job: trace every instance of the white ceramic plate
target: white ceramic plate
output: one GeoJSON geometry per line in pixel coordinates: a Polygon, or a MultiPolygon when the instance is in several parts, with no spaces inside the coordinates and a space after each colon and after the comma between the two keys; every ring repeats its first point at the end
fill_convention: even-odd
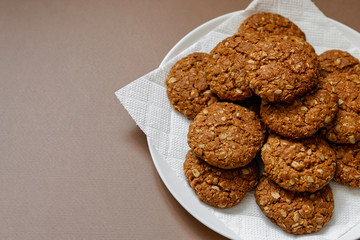
{"type": "MultiPolygon", "coordinates": [[[[224,223],[219,220],[203,205],[195,198],[191,188],[179,180],[174,172],[153,146],[150,140],[148,138],[148,143],[151,155],[155,166],[162,180],[168,189],[178,202],[193,216],[208,227],[222,235],[231,239],[242,239],[229,229],[224,223]]],[[[213,29],[228,19],[234,13],[230,13],[211,20],[198,27],[189,33],[178,42],[168,53],[163,60],[160,65],[161,66],[168,62],[172,58],[190,46],[213,29]]],[[[334,20],[332,21],[354,46],[358,46],[360,49],[360,34],[354,30],[334,20]]],[[[359,224],[346,234],[341,237],[341,240],[346,240],[355,239],[359,236],[360,228],[359,224]]]]}

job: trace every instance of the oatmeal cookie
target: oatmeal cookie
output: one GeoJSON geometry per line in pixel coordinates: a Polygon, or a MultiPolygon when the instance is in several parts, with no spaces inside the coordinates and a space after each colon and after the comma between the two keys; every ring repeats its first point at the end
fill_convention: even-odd
{"type": "Polygon", "coordinates": [[[351,111],[347,111],[340,109],[339,110],[331,124],[322,129],[323,135],[330,141],[336,143],[345,143],[354,144],[360,140],[360,118],[359,114],[357,114],[351,111]]]}
{"type": "Polygon", "coordinates": [[[246,81],[244,67],[246,63],[246,58],[247,56],[253,48],[257,39],[249,37],[246,41],[244,37],[239,35],[235,35],[225,39],[216,46],[210,53],[211,57],[206,72],[208,73],[207,77],[210,88],[220,99],[232,101],[241,101],[253,95],[253,94],[246,81]]]}
{"type": "Polygon", "coordinates": [[[326,78],[320,78],[320,84],[324,88],[335,93],[338,97],[339,108],[345,110],[350,110],[357,113],[360,113],[360,75],[356,74],[338,73],[333,74],[329,74],[326,78]]]}
{"type": "Polygon", "coordinates": [[[226,102],[217,102],[204,109],[198,114],[190,125],[188,135],[188,144],[197,156],[214,166],[225,169],[231,169],[247,165],[255,156],[262,146],[264,139],[264,131],[261,123],[255,112],[235,104],[226,102]]]}
{"type": "Polygon", "coordinates": [[[287,190],[298,192],[314,192],[324,187],[333,178],[335,170],[335,153],[325,140],[318,136],[313,137],[301,140],[293,140],[282,138],[276,135],[270,135],[266,143],[262,148],[261,154],[265,167],[265,171],[268,177],[277,183],[281,187],[287,190]]]}
{"type": "Polygon", "coordinates": [[[312,193],[305,192],[301,193],[295,193],[281,188],[275,183],[264,175],[260,180],[255,191],[255,199],[262,212],[275,224],[279,226],[283,231],[294,234],[305,234],[319,231],[329,222],[332,216],[334,208],[334,201],[332,191],[329,185],[327,185],[319,191],[312,193]]]}
{"type": "Polygon", "coordinates": [[[358,59],[357,59],[347,52],[340,50],[329,50],[319,55],[320,66],[321,68],[321,74],[324,78],[325,77],[329,74],[334,73],[359,73],[360,71],[360,64],[358,59]]]}
{"type": "Polygon", "coordinates": [[[360,141],[360,76],[356,74],[338,73],[330,74],[325,78],[320,79],[320,85],[329,90],[334,92],[338,96],[338,100],[339,110],[335,117],[333,122],[324,129],[323,132],[328,140],[337,143],[349,143],[353,144],[356,142],[360,141]]]}
{"type": "Polygon", "coordinates": [[[199,111],[200,112],[205,107],[217,101],[217,97],[210,91],[206,78],[205,67],[209,59],[209,55],[206,53],[193,53],[179,60],[172,68],[166,79],[167,93],[169,99],[174,109],[185,115],[189,119],[193,119],[199,111]]]}
{"type": "Polygon", "coordinates": [[[254,161],[243,167],[234,169],[226,170],[215,167],[208,164],[199,158],[191,150],[186,154],[186,159],[183,165],[185,174],[188,182],[195,192],[200,200],[211,206],[221,208],[228,208],[237,205],[244,197],[248,193],[255,187],[258,181],[259,171],[258,163],[254,161]]]}
{"type": "Polygon", "coordinates": [[[251,89],[264,100],[271,102],[290,102],[309,91],[317,85],[319,73],[319,65],[318,58],[313,47],[308,43],[302,39],[297,37],[283,36],[270,36],[258,42],[248,57],[246,68],[247,74],[246,78],[251,89]]]}
{"type": "Polygon", "coordinates": [[[338,110],[338,100],[337,95],[332,92],[321,88],[316,89],[295,100],[291,103],[269,103],[265,101],[262,101],[260,114],[263,122],[274,132],[282,136],[294,139],[309,137],[313,135],[321,128],[327,125],[332,121],[338,110]]]}
{"type": "Polygon", "coordinates": [[[356,144],[338,144],[330,143],[335,152],[336,160],[336,169],[335,173],[334,180],[339,183],[353,188],[355,187],[360,188],[360,143],[356,144]]]}
{"type": "Polygon", "coordinates": [[[287,18],[284,17],[278,14],[272,13],[267,13],[263,12],[261,13],[255,14],[247,18],[240,26],[238,30],[239,33],[253,33],[258,34],[264,37],[274,35],[281,35],[294,36],[299,37],[306,40],[305,34],[301,30],[300,28],[287,18]]]}

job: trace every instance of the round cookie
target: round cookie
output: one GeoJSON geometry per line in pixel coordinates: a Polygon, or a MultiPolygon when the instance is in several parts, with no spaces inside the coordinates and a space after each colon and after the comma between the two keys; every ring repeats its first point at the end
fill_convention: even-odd
{"type": "Polygon", "coordinates": [[[217,97],[213,94],[211,92],[208,85],[206,77],[205,68],[209,59],[209,55],[206,53],[193,53],[179,60],[171,69],[169,74],[166,79],[167,93],[169,99],[174,109],[185,115],[188,119],[192,119],[205,107],[217,101],[217,97]]]}
{"type": "Polygon", "coordinates": [[[211,206],[221,208],[228,208],[237,205],[244,197],[248,193],[255,187],[258,181],[259,171],[258,163],[254,161],[244,167],[228,170],[221,169],[210,165],[200,159],[190,150],[186,155],[186,159],[183,165],[185,174],[188,182],[195,192],[200,200],[211,206]]]}
{"type": "Polygon", "coordinates": [[[210,88],[220,99],[232,101],[241,101],[253,95],[253,94],[246,81],[245,77],[246,73],[244,69],[246,62],[246,58],[254,46],[258,39],[248,37],[246,41],[245,38],[239,35],[234,35],[225,39],[216,46],[210,53],[211,58],[206,71],[208,73],[207,77],[210,88]]]}
{"type": "Polygon", "coordinates": [[[338,100],[337,95],[325,89],[319,88],[318,89],[310,92],[295,100],[291,103],[269,103],[265,101],[262,101],[260,113],[263,122],[274,132],[282,136],[294,139],[309,137],[313,135],[321,128],[327,125],[332,121],[338,110],[338,100]]]}
{"type": "Polygon", "coordinates": [[[294,234],[303,234],[317,232],[323,228],[330,220],[332,216],[334,208],[334,201],[332,191],[329,185],[327,185],[319,191],[312,193],[305,192],[299,193],[292,192],[281,188],[267,177],[263,176],[260,180],[255,191],[255,199],[262,212],[275,224],[279,226],[283,231],[294,234]]]}
{"type": "Polygon", "coordinates": [[[360,70],[360,64],[358,59],[357,59],[347,52],[340,50],[328,50],[319,55],[319,59],[321,70],[321,74],[324,78],[325,77],[329,74],[334,73],[358,73],[360,70]]]}
{"type": "Polygon", "coordinates": [[[351,111],[347,111],[339,109],[332,123],[321,130],[326,139],[330,141],[335,143],[354,144],[360,140],[360,115],[355,113],[351,111]]]}
{"type": "Polygon", "coordinates": [[[360,143],[356,144],[351,144],[347,145],[341,144],[331,144],[335,152],[336,160],[336,169],[334,177],[334,180],[338,183],[354,188],[355,187],[360,188],[360,143]]]}
{"type": "Polygon", "coordinates": [[[264,100],[270,102],[291,102],[298,97],[309,91],[317,85],[319,73],[319,65],[318,58],[313,47],[301,38],[286,36],[270,36],[258,42],[248,57],[246,68],[247,74],[246,78],[251,89],[264,100]]]}
{"type": "Polygon", "coordinates": [[[235,104],[226,102],[217,102],[204,109],[198,114],[190,125],[188,135],[188,144],[197,156],[204,160],[209,164],[224,169],[231,169],[247,165],[255,156],[262,146],[264,139],[264,131],[261,123],[255,112],[235,104]]]}
{"type": "Polygon", "coordinates": [[[327,139],[333,142],[338,143],[349,143],[353,144],[356,142],[360,141],[360,76],[356,74],[338,73],[334,73],[327,76],[327,77],[320,80],[320,84],[325,88],[333,92],[338,96],[338,100],[339,110],[335,117],[333,122],[324,129],[323,131],[327,139]]]}
{"type": "Polygon", "coordinates": [[[345,110],[350,110],[360,114],[360,75],[356,74],[340,73],[336,73],[334,74],[330,74],[325,78],[320,78],[320,84],[324,88],[334,92],[338,97],[339,108],[345,110]]]}
{"type": "Polygon", "coordinates": [[[264,37],[274,35],[281,35],[294,36],[299,37],[306,40],[305,35],[298,26],[288,19],[278,14],[261,12],[261,13],[255,14],[247,18],[240,26],[238,30],[239,33],[255,33],[260,35],[264,37]]]}
{"type": "Polygon", "coordinates": [[[335,170],[335,153],[325,140],[318,136],[313,137],[301,140],[293,140],[282,138],[279,136],[271,134],[262,149],[261,154],[265,167],[266,175],[284,189],[296,192],[314,192],[324,187],[333,178],[335,170]]]}

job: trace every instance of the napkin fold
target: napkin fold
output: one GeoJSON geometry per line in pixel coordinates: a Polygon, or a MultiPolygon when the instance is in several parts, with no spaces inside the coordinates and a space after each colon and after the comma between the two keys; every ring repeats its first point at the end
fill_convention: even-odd
{"type": "MultiPolygon", "coordinates": [[[[119,90],[115,94],[143,132],[147,135],[148,140],[156,149],[181,181],[187,185],[182,166],[186,154],[189,149],[187,142],[187,134],[190,121],[173,109],[168,100],[166,92],[165,79],[171,68],[178,60],[194,52],[209,52],[223,39],[234,34],[241,23],[250,15],[260,12],[271,12],[280,14],[288,18],[301,28],[306,35],[308,43],[312,44],[318,54],[330,49],[339,49],[347,51],[356,57],[360,59],[360,50],[348,40],[332,20],[328,18],[309,0],[255,0],[244,10],[232,13],[224,22],[205,35],[198,41],[158,68],[134,81],[119,90]]],[[[360,190],[346,187],[335,183],[331,183],[334,192],[335,204],[334,216],[327,226],[318,233],[300,236],[294,236],[286,233],[269,221],[260,211],[256,204],[252,193],[248,194],[239,205],[229,209],[216,209],[209,206],[209,211],[217,218],[242,239],[318,239],[324,240],[337,239],[355,227],[360,223],[360,190]]]]}

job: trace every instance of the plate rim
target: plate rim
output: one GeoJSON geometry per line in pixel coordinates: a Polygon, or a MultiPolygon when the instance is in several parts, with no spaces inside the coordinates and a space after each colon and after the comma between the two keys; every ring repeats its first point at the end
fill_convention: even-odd
{"type": "MultiPolygon", "coordinates": [[[[186,211],[203,224],[212,230],[225,237],[232,239],[242,239],[218,219],[226,229],[220,228],[221,224],[219,225],[211,223],[200,214],[200,215],[196,212],[189,209],[184,200],[177,194],[174,182],[170,182],[168,177],[157,158],[162,158],[162,157],[151,143],[150,139],[146,136],[151,157],[158,173],[162,181],[172,195],[177,201],[186,211]]],[[[167,63],[167,62],[197,41],[218,25],[234,14],[245,11],[245,9],[236,11],[221,15],[206,22],[193,29],[177,42],[164,57],[159,66],[160,67],[167,63]],[[209,27],[209,30],[203,30],[209,27]]],[[[360,33],[348,26],[331,18],[327,17],[336,27],[350,38],[351,45],[355,39],[360,40],[360,33]]],[[[359,237],[356,233],[360,231],[360,224],[356,225],[341,237],[341,240],[349,239],[353,239],[353,237],[359,237]]],[[[168,166],[171,172],[175,173],[169,166],[168,166]]],[[[175,174],[173,175],[179,180],[175,174]]],[[[160,160],[164,161],[166,160],[162,159],[160,160]]]]}
{"type": "MultiPolygon", "coordinates": [[[[222,224],[218,225],[212,224],[196,212],[190,211],[188,207],[181,198],[181,197],[177,195],[175,188],[173,185],[175,183],[170,183],[168,178],[166,176],[166,171],[163,171],[162,167],[160,166],[160,162],[156,161],[156,157],[163,157],[157,152],[156,148],[151,145],[151,141],[147,136],[148,147],[149,145],[150,154],[154,163],[156,169],[160,177],[165,185],[172,195],[183,208],[196,219],[207,227],[221,235],[231,239],[241,239],[233,232],[221,222],[218,219],[217,221],[222,224]],[[225,229],[219,228],[223,224],[225,229]]],[[[205,28],[208,27],[213,29],[235,13],[243,11],[245,10],[241,10],[222,15],[212,19],[204,23],[192,30],[188,33],[176,43],[166,55],[160,64],[159,67],[163,65],[178,54],[187,47],[190,46],[207,33],[201,34],[201,36],[197,38],[190,39],[196,32],[201,31],[205,28]],[[177,53],[176,54],[177,48],[185,47],[177,53]],[[182,46],[186,44],[188,46],[182,46]]],[[[176,172],[171,169],[174,173],[176,172]]]]}

